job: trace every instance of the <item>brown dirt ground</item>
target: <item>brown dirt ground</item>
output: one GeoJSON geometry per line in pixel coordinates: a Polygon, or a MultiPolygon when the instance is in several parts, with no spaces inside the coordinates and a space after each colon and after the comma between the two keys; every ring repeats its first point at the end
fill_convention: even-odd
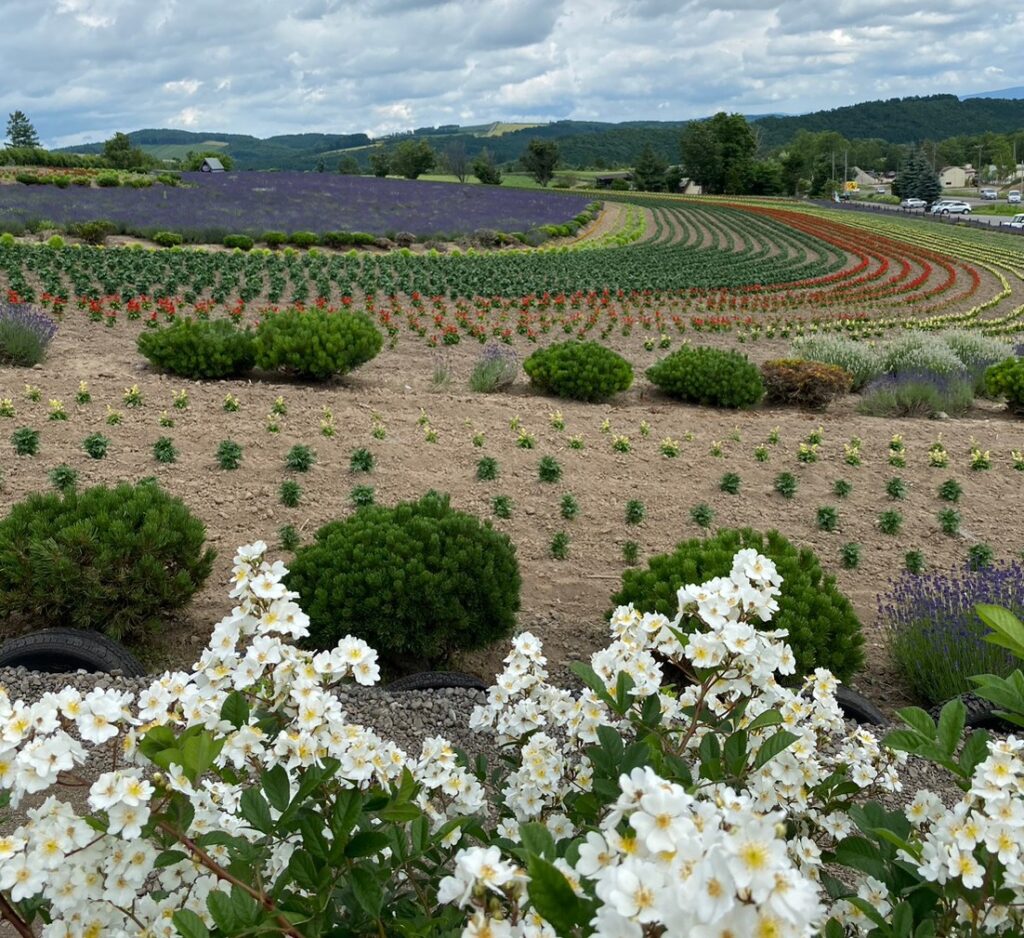
{"type": "MultiPolygon", "coordinates": [[[[776,527],[796,543],[812,547],[851,599],[866,626],[869,664],[855,683],[885,707],[904,705],[906,699],[888,663],[883,632],[874,621],[877,596],[910,549],[921,549],[930,567],[941,568],[962,560],[970,543],[987,542],[1001,559],[1016,555],[1023,545],[1014,518],[1024,474],[1013,469],[1010,451],[1024,448],[1024,431],[996,405],[981,404],[966,418],[945,421],[876,419],[857,415],[851,398],[823,416],[770,408],[736,413],[683,405],[661,396],[641,375],[664,352],[643,350],[641,333],[610,340],[633,363],[638,377],[632,389],[610,404],[588,405],[537,396],[522,379],[507,393],[473,394],[466,383],[480,347],[465,340],[453,349],[431,350],[412,333],[342,382],[316,386],[276,379],[195,383],[152,372],[134,347],[139,323],[121,323],[112,330],[69,312],[43,366],[32,370],[0,368],[0,396],[15,399],[16,418],[0,420],[1,511],[47,484],[46,472],[64,461],[79,470],[83,486],[155,476],[202,519],[219,554],[213,575],[188,609],[159,635],[148,656],[153,667],[189,664],[206,641],[213,623],[230,609],[225,587],[235,546],[261,537],[276,546],[280,525],[293,523],[308,539],[321,524],[349,513],[348,493],[354,484],[373,484],[381,504],[414,498],[431,488],[451,493],[454,506],[489,518],[491,497],[508,493],[516,504],[512,519],[494,521],[515,543],[524,577],[519,625],[542,636],[550,659],[560,665],[587,655],[606,641],[605,611],[623,569],[622,544],[635,539],[645,559],[701,532],[689,516],[691,507],[704,501],[715,510],[715,526],[776,527]],[[295,442],[313,446],[319,459],[310,473],[296,476],[304,491],[299,508],[280,506],[277,489],[286,477],[283,456],[295,442]],[[952,476],[964,486],[962,536],[946,538],[938,529],[936,486],[952,476]],[[41,429],[41,449],[36,457],[15,457],[7,437],[20,425],[41,429]],[[244,444],[243,466],[232,473],[217,469],[213,452],[226,437],[244,444]],[[818,463],[804,466],[795,458],[801,441],[819,425],[825,430],[818,463]],[[92,461],[81,449],[82,438],[97,430],[112,440],[106,459],[92,461]],[[890,506],[901,509],[906,522],[898,537],[880,534],[876,517],[890,506]],[[365,446],[376,455],[372,476],[349,473],[350,451],[365,446]],[[160,465],[152,456],[153,442],[167,434],[181,453],[176,465],[160,465]],[[537,480],[537,462],[549,453],[563,466],[562,482],[548,485],[537,480]],[[888,440],[898,431],[906,440],[907,468],[898,470],[887,465],[888,440]],[[949,470],[928,468],[927,449],[940,433],[952,459],[949,470]],[[837,505],[841,528],[832,534],[816,530],[816,511],[821,505],[837,505]],[[773,493],[773,479],[788,470],[800,479],[799,492],[790,502],[773,493]],[[972,438],[992,453],[992,470],[971,472],[967,455],[972,438]],[[501,476],[494,482],[476,482],[474,465],[482,454],[497,457],[501,476]],[[289,407],[278,435],[265,431],[265,416],[279,394],[289,407]],[[859,570],[842,570],[838,548],[849,540],[862,545],[859,570]],[[632,453],[616,453],[600,427],[604,419],[633,442],[632,453]],[[571,536],[569,560],[558,562],[549,556],[550,538],[561,529],[571,536]],[[516,416],[538,439],[534,450],[518,449],[509,421],[516,416]],[[625,526],[624,506],[633,497],[646,503],[647,518],[638,528],[625,526]],[[895,505],[885,496],[885,481],[896,474],[910,485],[907,500],[895,505]],[[753,450],[777,426],[781,437],[767,464],[754,461],[753,450]],[[863,466],[845,465],[842,445],[855,435],[863,439],[863,466]],[[573,522],[559,517],[560,498],[573,492],[582,510],[573,522]],[[722,494],[717,483],[725,471],[742,476],[740,495],[722,494]],[[62,399],[71,418],[65,423],[46,419],[49,398],[62,399]],[[120,400],[126,387],[138,383],[144,406],[126,409],[120,400]],[[328,440],[318,431],[325,406],[333,412],[338,434],[328,440]],[[660,456],[658,441],[667,436],[682,442],[677,459],[660,456]],[[835,500],[831,488],[838,477],[854,483],[849,500],[835,500]],[[172,392],[187,387],[191,403],[185,413],[172,409],[172,392]],[[73,402],[80,379],[88,381],[94,402],[80,406],[73,402]],[[440,437],[429,444],[416,421],[423,410],[440,437]],[[435,391],[432,374],[443,363],[451,377],[447,387],[435,391]],[[223,412],[222,400],[229,391],[242,402],[238,413],[223,412]],[[374,412],[387,426],[386,440],[370,436],[374,412]],[[107,404],[124,413],[122,425],[105,425],[107,404]],[[548,416],[558,408],[565,418],[565,431],[552,429],[548,416]],[[41,402],[24,399],[26,381],[41,388],[41,402]],[[572,434],[582,434],[587,448],[571,451],[565,441],[572,434]],[[177,420],[173,430],[158,426],[164,409],[177,420]],[[476,431],[486,434],[482,450],[470,442],[476,431]],[[710,456],[713,441],[722,441],[724,456],[710,456]],[[652,426],[646,439],[638,430],[643,420],[652,426]]],[[[461,665],[490,677],[506,650],[470,656],[461,665]]],[[[757,360],[783,354],[786,343],[764,341],[743,347],[757,360]]],[[[698,337],[716,344],[732,344],[728,335],[698,337]]],[[[521,357],[533,347],[518,338],[521,357]]]]}

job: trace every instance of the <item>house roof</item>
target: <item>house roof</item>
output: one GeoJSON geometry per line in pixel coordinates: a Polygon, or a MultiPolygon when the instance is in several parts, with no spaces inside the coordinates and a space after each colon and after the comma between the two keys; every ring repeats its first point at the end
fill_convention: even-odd
{"type": "Polygon", "coordinates": [[[208,166],[211,170],[224,170],[224,166],[218,158],[212,157],[208,157],[203,160],[204,165],[208,166]]]}

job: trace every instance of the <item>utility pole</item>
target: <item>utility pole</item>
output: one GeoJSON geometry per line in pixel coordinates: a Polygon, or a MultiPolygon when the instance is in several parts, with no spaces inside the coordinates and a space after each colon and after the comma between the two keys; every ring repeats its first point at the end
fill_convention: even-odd
{"type": "Polygon", "coordinates": [[[978,159],[976,167],[976,183],[979,189],[982,185],[981,170],[981,162],[983,145],[978,145],[978,159]]]}

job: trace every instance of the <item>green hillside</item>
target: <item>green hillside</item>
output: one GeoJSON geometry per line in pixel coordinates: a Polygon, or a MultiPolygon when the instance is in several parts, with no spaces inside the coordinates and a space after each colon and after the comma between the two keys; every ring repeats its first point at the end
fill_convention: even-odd
{"type": "MultiPolygon", "coordinates": [[[[486,147],[498,163],[514,163],[533,137],[557,141],[565,168],[611,168],[632,166],[646,144],[669,163],[679,160],[679,137],[686,122],[636,121],[617,123],[563,120],[544,124],[494,123],[463,127],[456,125],[418,128],[410,133],[374,140],[366,135],[309,133],[280,135],[262,139],[247,135],[148,128],[128,134],[133,143],[161,159],[179,159],[190,150],[220,149],[232,156],[238,169],[314,170],[321,159],[328,170],[334,170],[342,157],[353,156],[364,169],[375,146],[388,146],[410,137],[427,140],[440,154],[450,147],[463,147],[470,159],[486,147]]],[[[794,117],[774,115],[755,117],[763,151],[785,146],[800,132],[832,131],[851,141],[873,139],[883,144],[904,144],[990,133],[1010,133],[1024,128],[1024,99],[971,98],[962,101],[952,94],[868,102],[794,117]]],[[[77,153],[101,153],[102,143],[64,148],[77,153]]]]}

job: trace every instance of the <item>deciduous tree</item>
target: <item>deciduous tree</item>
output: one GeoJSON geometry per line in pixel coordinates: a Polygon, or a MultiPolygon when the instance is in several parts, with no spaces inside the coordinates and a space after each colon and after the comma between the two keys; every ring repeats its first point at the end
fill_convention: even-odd
{"type": "Polygon", "coordinates": [[[436,165],[436,153],[426,140],[403,140],[395,148],[391,157],[391,168],[393,172],[409,179],[416,179],[420,175],[427,172],[436,165]]]}
{"type": "Polygon", "coordinates": [[[534,137],[520,157],[520,162],[524,169],[528,173],[542,186],[546,187],[553,177],[554,171],[560,160],[560,151],[557,143],[534,137]]]}
{"type": "Polygon", "coordinates": [[[488,149],[484,148],[476,157],[472,164],[472,171],[475,177],[484,185],[500,185],[502,181],[502,175],[488,149]]]}

